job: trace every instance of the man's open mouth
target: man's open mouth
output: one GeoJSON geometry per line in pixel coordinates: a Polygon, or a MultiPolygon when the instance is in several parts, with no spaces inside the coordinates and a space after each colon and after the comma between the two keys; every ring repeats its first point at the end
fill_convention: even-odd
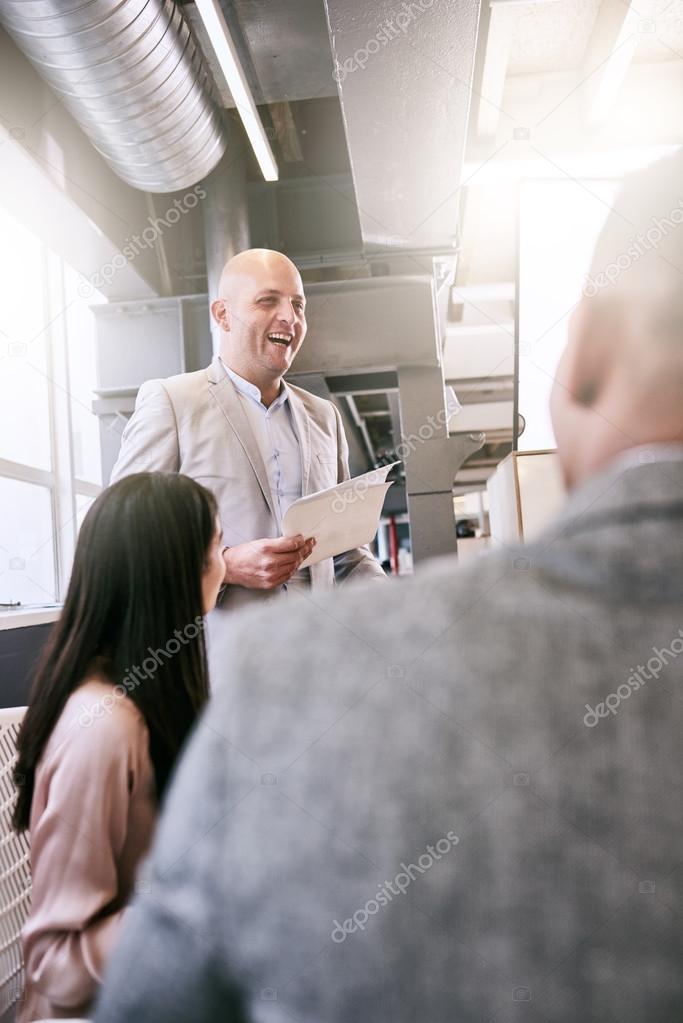
{"type": "Polygon", "coordinates": [[[293,339],[293,335],[284,333],[270,333],[267,338],[272,342],[286,347],[290,345],[293,339]]]}

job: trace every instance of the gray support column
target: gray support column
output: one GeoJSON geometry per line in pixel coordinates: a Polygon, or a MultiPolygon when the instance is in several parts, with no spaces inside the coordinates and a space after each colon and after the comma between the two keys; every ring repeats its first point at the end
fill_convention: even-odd
{"type": "MultiPolygon", "coordinates": [[[[223,266],[233,255],[250,247],[245,156],[241,137],[233,126],[228,150],[218,166],[201,184],[207,193],[202,205],[206,254],[209,302],[214,301],[217,296],[220,277],[223,266]]],[[[217,348],[218,334],[212,322],[214,352],[217,348]]]]}
{"type": "Polygon", "coordinates": [[[442,367],[400,367],[398,371],[400,403],[401,435],[398,451],[405,463],[407,503],[410,521],[412,555],[415,564],[430,557],[456,552],[457,548],[452,489],[456,473],[467,457],[482,446],[485,438],[481,435],[448,436],[442,367]]]}

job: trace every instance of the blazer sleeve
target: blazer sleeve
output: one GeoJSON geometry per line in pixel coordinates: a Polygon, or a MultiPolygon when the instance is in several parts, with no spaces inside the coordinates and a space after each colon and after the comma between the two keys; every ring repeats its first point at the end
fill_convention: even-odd
{"type": "Polygon", "coordinates": [[[141,386],[138,393],[134,411],[123,432],[120,452],[111,475],[111,484],[133,473],[145,471],[156,471],[179,472],[180,462],[177,421],[171,400],[163,381],[151,380],[141,386]]]}
{"type": "MultiPolygon", "coordinates": [[[[374,557],[367,545],[334,556],[334,568],[335,582],[340,583],[352,577],[356,580],[381,579],[386,581],[386,576],[381,566],[374,557]]],[[[336,419],[338,471],[337,475],[338,483],[342,482],[350,478],[350,474],[348,462],[348,443],[346,438],[340,413],[336,406],[332,402],[332,406],[336,419]]]]}
{"type": "Polygon", "coordinates": [[[54,1005],[66,1010],[88,1003],[94,996],[119,933],[126,910],[120,906],[117,865],[127,833],[131,792],[138,774],[130,723],[114,714],[108,720],[96,719],[89,728],[79,726],[51,756],[51,762],[43,768],[49,772],[45,809],[31,826],[32,908],[23,936],[27,975],[34,988],[54,1005]]]}

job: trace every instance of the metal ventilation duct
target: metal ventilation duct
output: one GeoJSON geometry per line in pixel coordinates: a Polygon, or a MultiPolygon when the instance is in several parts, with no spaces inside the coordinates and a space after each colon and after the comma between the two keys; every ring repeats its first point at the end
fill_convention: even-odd
{"type": "Polygon", "coordinates": [[[219,163],[227,144],[218,107],[213,98],[208,73],[180,9],[173,0],[0,0],[0,21],[63,102],[116,174],[132,186],[150,192],[172,192],[198,183],[219,163]]]}

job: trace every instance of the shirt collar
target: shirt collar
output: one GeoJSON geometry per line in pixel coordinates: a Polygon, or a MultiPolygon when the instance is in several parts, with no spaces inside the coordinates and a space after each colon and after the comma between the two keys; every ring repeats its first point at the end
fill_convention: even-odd
{"type": "Polygon", "coordinates": [[[560,514],[546,529],[546,540],[552,535],[561,535],[568,531],[588,530],[594,528],[596,519],[613,522],[619,514],[640,515],[646,517],[650,509],[680,504],[683,490],[683,444],[657,444],[638,446],[622,453],[610,461],[606,466],[572,489],[560,514]]]}
{"type": "MultiPolygon", "coordinates": [[[[263,407],[262,399],[260,390],[256,385],[242,377],[224,363],[221,357],[218,358],[225,371],[240,392],[254,401],[263,407]]],[[[283,380],[280,392],[276,398],[269,407],[269,410],[274,410],[279,407],[287,400],[288,396],[287,388],[283,380]]]]}
{"type": "Polygon", "coordinates": [[[635,466],[655,462],[663,462],[679,460],[683,458],[683,445],[679,442],[657,442],[650,444],[643,444],[623,451],[613,459],[609,468],[625,470],[635,466]]]}

